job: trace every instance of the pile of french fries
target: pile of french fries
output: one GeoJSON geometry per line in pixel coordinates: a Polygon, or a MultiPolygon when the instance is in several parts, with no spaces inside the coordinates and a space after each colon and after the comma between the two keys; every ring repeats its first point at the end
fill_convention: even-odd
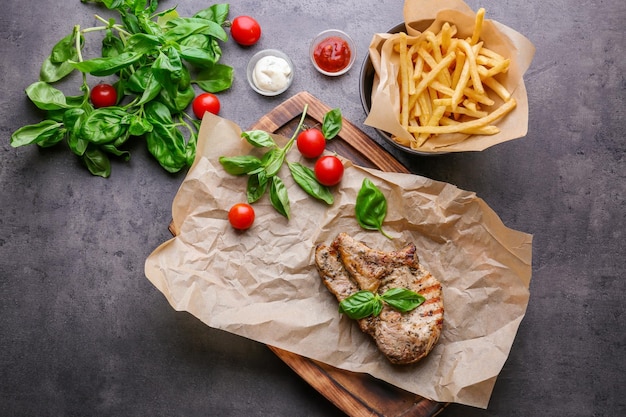
{"type": "Polygon", "coordinates": [[[489,135],[497,134],[500,130],[493,123],[503,117],[515,108],[516,102],[509,91],[495,78],[498,74],[506,74],[509,68],[510,60],[485,47],[481,38],[485,10],[481,8],[477,13],[471,38],[461,39],[456,37],[457,30],[455,26],[445,22],[438,34],[426,30],[421,37],[412,38],[401,32],[397,43],[394,47],[394,52],[399,53],[400,67],[398,78],[400,89],[400,123],[412,136],[410,142],[403,138],[393,137],[396,141],[413,149],[419,149],[427,140],[435,135],[450,133],[489,135]],[[496,103],[489,94],[497,94],[503,103],[493,108],[496,103]]]}

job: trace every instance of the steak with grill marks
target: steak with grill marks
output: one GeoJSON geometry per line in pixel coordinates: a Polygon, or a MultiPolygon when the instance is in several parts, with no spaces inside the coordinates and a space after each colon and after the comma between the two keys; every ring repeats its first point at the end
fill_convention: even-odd
{"type": "Polygon", "coordinates": [[[411,243],[401,250],[387,252],[374,250],[345,233],[340,233],[329,246],[321,244],[316,247],[315,254],[316,265],[324,284],[339,302],[360,290],[367,290],[381,294],[392,288],[407,288],[425,297],[425,302],[409,312],[401,313],[386,305],[379,316],[371,316],[357,321],[361,330],[373,338],[379,350],[394,364],[409,364],[414,363],[425,357],[433,348],[439,339],[442,330],[444,310],[441,284],[419,263],[415,245],[411,243]]]}

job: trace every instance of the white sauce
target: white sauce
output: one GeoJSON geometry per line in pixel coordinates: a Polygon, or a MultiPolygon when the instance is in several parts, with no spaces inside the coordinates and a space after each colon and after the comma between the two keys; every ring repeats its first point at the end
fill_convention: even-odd
{"type": "Polygon", "coordinates": [[[258,61],[254,68],[252,76],[254,84],[261,90],[275,92],[283,89],[288,83],[289,77],[291,73],[291,69],[286,60],[275,56],[265,56],[258,61]]]}

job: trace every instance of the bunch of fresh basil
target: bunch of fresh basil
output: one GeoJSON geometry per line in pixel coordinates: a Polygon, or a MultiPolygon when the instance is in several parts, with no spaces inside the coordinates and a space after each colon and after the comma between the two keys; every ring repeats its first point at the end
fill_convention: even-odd
{"type": "Polygon", "coordinates": [[[104,25],[83,29],[76,25],[72,32],[55,44],[40,70],[40,80],[26,88],[26,94],[35,105],[47,113],[47,118],[39,123],[22,127],[12,133],[11,146],[16,147],[32,144],[47,148],[65,140],[70,150],[83,160],[92,174],[104,177],[110,176],[111,166],[109,156],[114,155],[128,159],[131,155],[122,146],[133,137],[144,137],[150,152],[165,170],[175,173],[192,164],[195,154],[199,123],[184,112],[195,97],[193,84],[197,84],[202,90],[215,93],[230,88],[233,78],[233,68],[219,63],[222,54],[219,42],[228,40],[223,25],[227,24],[229,4],[216,4],[198,12],[191,17],[180,17],[174,7],[157,13],[158,2],[154,0],[95,0],[108,8],[119,12],[122,24],[96,16],[104,25]],[[90,102],[87,74],[97,77],[118,76],[114,85],[118,93],[118,106],[94,108],[90,102]],[[86,34],[104,30],[101,57],[84,60],[82,54],[86,34]],[[65,78],[74,71],[82,73],[81,95],[67,96],[52,84],[65,78]]]}
{"type": "MultiPolygon", "coordinates": [[[[268,148],[260,158],[254,155],[223,156],[218,159],[225,171],[232,175],[248,175],[246,194],[248,203],[253,203],[259,200],[269,189],[270,204],[282,215],[290,219],[290,204],[286,186],[278,174],[286,160],[286,156],[294,144],[298,134],[304,126],[308,105],[305,105],[300,121],[292,136],[284,146],[280,147],[268,132],[260,130],[243,132],[241,136],[256,148],[268,148]]],[[[329,188],[318,182],[312,169],[298,162],[287,161],[288,168],[293,179],[306,193],[330,205],[335,201],[329,188]]],[[[327,140],[333,139],[340,131],[342,127],[342,115],[340,109],[336,108],[324,114],[322,130],[327,140]]]]}

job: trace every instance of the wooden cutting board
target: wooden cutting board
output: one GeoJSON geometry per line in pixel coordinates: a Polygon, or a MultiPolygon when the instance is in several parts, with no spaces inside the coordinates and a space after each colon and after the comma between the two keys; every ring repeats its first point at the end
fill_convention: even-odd
{"type": "MultiPolygon", "coordinates": [[[[269,345],[271,350],[309,384],[350,417],[432,417],[437,415],[449,404],[436,402],[406,391],[366,374],[362,374],[346,371],[269,345]]],[[[338,136],[328,143],[328,149],[351,160],[356,164],[391,172],[409,172],[404,166],[352,123],[344,119],[342,129],[338,136]]],[[[310,127],[322,124],[323,117],[331,108],[307,92],[300,92],[273,109],[251,126],[249,130],[258,129],[291,137],[300,120],[305,104],[309,104],[305,124],[310,127]]]]}

